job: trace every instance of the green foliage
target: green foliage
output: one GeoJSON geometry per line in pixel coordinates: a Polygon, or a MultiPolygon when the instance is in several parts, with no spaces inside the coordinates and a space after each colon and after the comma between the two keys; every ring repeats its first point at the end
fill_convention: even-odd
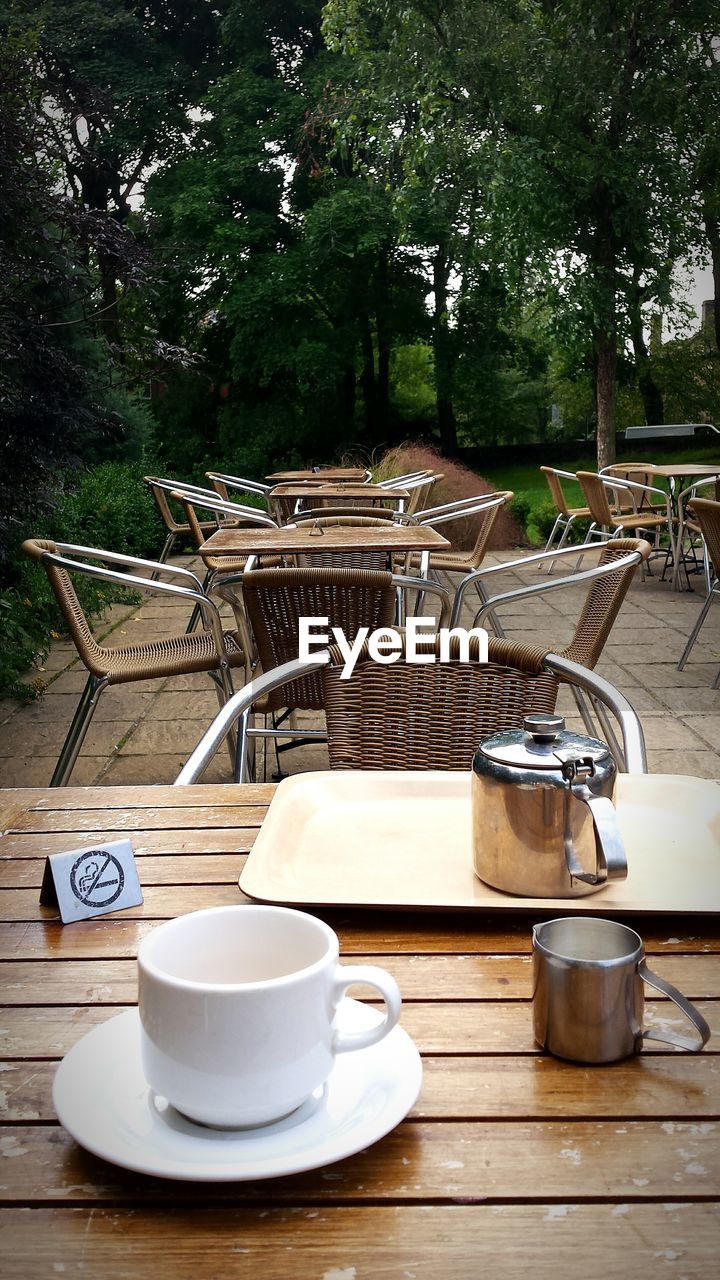
{"type": "MultiPolygon", "coordinates": [[[[149,492],[142,483],[143,470],[139,464],[106,463],[84,474],[76,488],[59,499],[53,513],[25,520],[15,528],[15,552],[6,574],[10,585],[0,599],[0,696],[17,696],[26,700],[41,693],[45,685],[40,677],[28,684],[21,679],[35,659],[46,654],[52,639],[65,629],[44,569],[18,550],[24,538],[37,537],[123,552],[143,558],[157,559],[164,532],[149,492]]],[[[112,601],[135,599],[130,594],[108,584],[78,576],[74,586],[89,617],[99,616],[112,601]]]]}

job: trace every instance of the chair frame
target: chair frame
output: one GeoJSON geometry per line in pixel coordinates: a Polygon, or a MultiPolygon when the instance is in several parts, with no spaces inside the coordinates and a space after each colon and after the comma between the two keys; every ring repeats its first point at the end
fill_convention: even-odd
{"type": "MultiPolygon", "coordinates": [[[[239,743],[243,740],[244,724],[254,703],[281,685],[327,666],[332,657],[327,648],[308,660],[295,660],[260,677],[231,698],[218,714],[191,754],[175,781],[176,786],[192,785],[198,781],[229,732],[240,720],[239,743]]],[[[628,700],[608,681],[578,664],[549,651],[543,658],[543,669],[578,687],[603,703],[618,721],[621,730],[626,773],[647,773],[646,749],[641,722],[628,700]]]]}
{"type": "MultiPolygon", "coordinates": [[[[577,519],[591,518],[589,508],[573,508],[569,506],[563,490],[561,481],[565,479],[577,482],[576,474],[559,469],[541,465],[540,470],[545,475],[550,491],[552,499],[557,509],[558,513],[544,549],[547,553],[552,547],[557,533],[561,533],[557,549],[564,548],[573,525],[577,519]]],[[[551,572],[552,563],[547,571],[551,572]]]]}
{"type": "MultiPolygon", "coordinates": [[[[215,685],[221,707],[234,693],[230,661],[218,609],[205,593],[198,578],[189,570],[110,551],[73,544],[53,543],[55,550],[43,549],[38,556],[37,549],[40,540],[28,539],[22,548],[44,567],[52,565],[68,573],[79,573],[93,579],[115,583],[129,589],[168,595],[185,600],[201,612],[205,629],[211,633],[218,659],[218,670],[207,669],[215,685]],[[148,578],[103,567],[88,560],[152,571],[153,576],[148,578]],[[158,579],[154,574],[183,579],[187,586],[172,584],[158,579]],[[77,556],[88,557],[78,561],[77,556]]],[[[88,678],[74,715],[50,782],[51,788],[66,785],[81,749],[102,692],[112,681],[111,674],[99,675],[88,667],[76,642],[79,657],[88,670],[88,678]]],[[[139,676],[128,683],[135,683],[152,676],[139,676]]],[[[234,744],[230,744],[231,757],[234,761],[234,744]]]]}
{"type": "MultiPolygon", "coordinates": [[[[667,566],[668,555],[674,562],[675,555],[674,522],[670,495],[664,490],[634,481],[612,477],[606,475],[579,471],[576,476],[583,489],[593,517],[587,536],[588,543],[594,539],[601,541],[623,536],[627,528],[655,532],[655,553],[665,554],[667,566]],[[609,498],[605,495],[605,511],[601,512],[594,492],[590,492],[585,484],[585,479],[600,481],[604,489],[616,495],[622,490],[628,493],[632,507],[632,512],[613,512],[609,498]],[[670,543],[669,551],[663,553],[659,545],[659,537],[662,523],[666,526],[670,543]],[[648,496],[648,507],[643,511],[641,498],[638,506],[637,494],[657,495],[661,500],[660,504],[650,505],[652,499],[648,496]],[[663,516],[660,510],[662,505],[666,509],[663,516]]],[[[642,575],[644,579],[645,569],[643,564],[642,575]]]]}
{"type": "MultiPolygon", "coordinates": [[[[256,687],[258,694],[248,703],[243,715],[235,760],[235,781],[244,780],[248,769],[250,745],[255,738],[290,739],[284,750],[293,745],[305,745],[310,742],[327,741],[326,731],[321,729],[301,729],[279,726],[256,728],[252,721],[252,712],[257,701],[273,692],[289,681],[281,681],[260,689],[260,682],[264,677],[249,681],[245,688],[256,687]]],[[[450,612],[450,598],[448,590],[437,583],[420,578],[388,573],[389,583],[397,595],[409,591],[433,595],[439,600],[440,608],[436,624],[438,628],[446,625],[450,612]]],[[[237,585],[241,586],[244,578],[253,575],[237,574],[224,579],[221,585],[221,592],[237,585]]],[[[246,629],[252,639],[252,627],[246,614],[246,629]]],[[[283,664],[269,672],[284,670],[289,664],[283,664]]],[[[315,670],[314,666],[307,671],[315,670]]]]}
{"type": "MultiPolygon", "coordinates": [[[[701,609],[676,668],[679,672],[683,670],[710,608],[714,600],[720,599],[720,578],[716,575],[715,580],[710,585],[707,596],[701,609]]],[[[688,508],[693,514],[698,516],[701,530],[703,516],[707,513],[718,519],[718,547],[720,547],[720,502],[708,499],[694,498],[688,504],[688,508]]],[[[705,547],[707,562],[715,563],[715,555],[708,545],[707,536],[703,529],[703,539],[705,547]]],[[[720,688],[720,670],[719,670],[712,687],[716,689],[720,688]]],[[[720,568],[720,554],[717,554],[718,563],[717,567],[720,568]]]]}
{"type": "MultiPolygon", "coordinates": [[[[679,590],[679,578],[686,561],[683,551],[683,543],[686,530],[690,528],[691,538],[691,550],[697,566],[693,536],[697,530],[697,525],[687,521],[686,513],[690,501],[699,495],[698,489],[717,489],[718,482],[717,477],[709,477],[696,481],[678,494],[676,499],[677,519],[676,550],[672,581],[672,589],[679,590]]],[[[706,594],[711,591],[711,568],[707,545],[704,538],[700,533],[703,547],[703,560],[706,594]]],[[[692,590],[689,583],[689,576],[686,569],[686,576],[688,580],[688,589],[692,590]]]]}
{"type": "MultiPolygon", "coordinates": [[[[491,622],[496,635],[503,637],[505,633],[496,612],[497,608],[508,602],[586,583],[590,584],[617,574],[627,575],[618,583],[618,598],[607,629],[609,633],[624,599],[636,568],[644,564],[651,553],[651,545],[643,539],[621,539],[620,542],[633,541],[639,545],[617,558],[587,570],[578,570],[568,575],[527,585],[493,596],[488,595],[484,580],[497,574],[528,566],[539,566],[546,559],[583,556],[588,552],[604,554],[615,549],[613,540],[564,547],[531,555],[522,559],[480,569],[469,575],[460,582],[456,591],[451,618],[451,626],[459,625],[465,594],[470,585],[474,586],[482,602],[473,622],[474,626],[481,625],[486,616],[491,622]]],[[[593,710],[618,759],[622,762],[622,751],[601,702],[590,699],[590,707],[581,691],[573,687],[572,694],[587,731],[596,736],[598,731],[593,718],[593,710]]],[[[559,653],[567,657],[580,642],[580,634],[591,599],[592,587],[585,601],[571,642],[559,653]]],[[[590,651],[591,669],[598,661],[607,639],[600,631],[590,651]]]]}
{"type": "MultiPolygon", "coordinates": [[[[207,496],[216,496],[213,490],[208,490],[190,483],[153,476],[144,476],[144,483],[150,490],[167,533],[165,543],[157,562],[161,564],[166,563],[177,538],[181,536],[192,536],[192,531],[189,526],[175,519],[169,505],[166,495],[172,497],[175,491],[180,489],[184,491],[207,496]]],[[[214,528],[214,524],[206,522],[204,527],[209,533],[214,528]]]]}

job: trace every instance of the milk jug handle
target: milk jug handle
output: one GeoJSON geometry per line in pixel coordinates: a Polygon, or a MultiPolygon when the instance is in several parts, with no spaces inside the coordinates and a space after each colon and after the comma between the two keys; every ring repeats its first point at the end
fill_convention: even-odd
{"type": "Polygon", "coordinates": [[[639,962],[637,970],[640,977],[650,986],[669,997],[681,1010],[694,1026],[700,1038],[699,1042],[671,1032],[662,1032],[642,1029],[642,1039],[662,1042],[693,1052],[700,1052],[710,1038],[710,1028],[700,1012],[673,986],[649,970],[643,957],[639,962]]]}

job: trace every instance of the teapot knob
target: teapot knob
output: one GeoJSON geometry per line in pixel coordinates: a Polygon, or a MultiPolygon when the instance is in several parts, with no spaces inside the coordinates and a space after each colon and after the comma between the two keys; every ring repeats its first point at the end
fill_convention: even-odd
{"type": "Polygon", "coordinates": [[[544,713],[531,713],[523,717],[523,727],[525,731],[531,734],[536,743],[546,743],[554,741],[565,728],[565,719],[563,715],[544,713]]]}

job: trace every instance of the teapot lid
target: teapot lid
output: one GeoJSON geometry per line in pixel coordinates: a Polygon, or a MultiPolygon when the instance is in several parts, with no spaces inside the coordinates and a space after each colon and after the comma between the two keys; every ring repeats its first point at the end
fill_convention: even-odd
{"type": "Polygon", "coordinates": [[[483,741],[478,748],[479,753],[489,759],[507,766],[515,766],[527,769],[559,769],[569,760],[590,758],[596,766],[613,760],[607,745],[599,740],[566,730],[564,717],[556,714],[532,713],[523,718],[523,730],[512,730],[500,732],[483,741]]]}

